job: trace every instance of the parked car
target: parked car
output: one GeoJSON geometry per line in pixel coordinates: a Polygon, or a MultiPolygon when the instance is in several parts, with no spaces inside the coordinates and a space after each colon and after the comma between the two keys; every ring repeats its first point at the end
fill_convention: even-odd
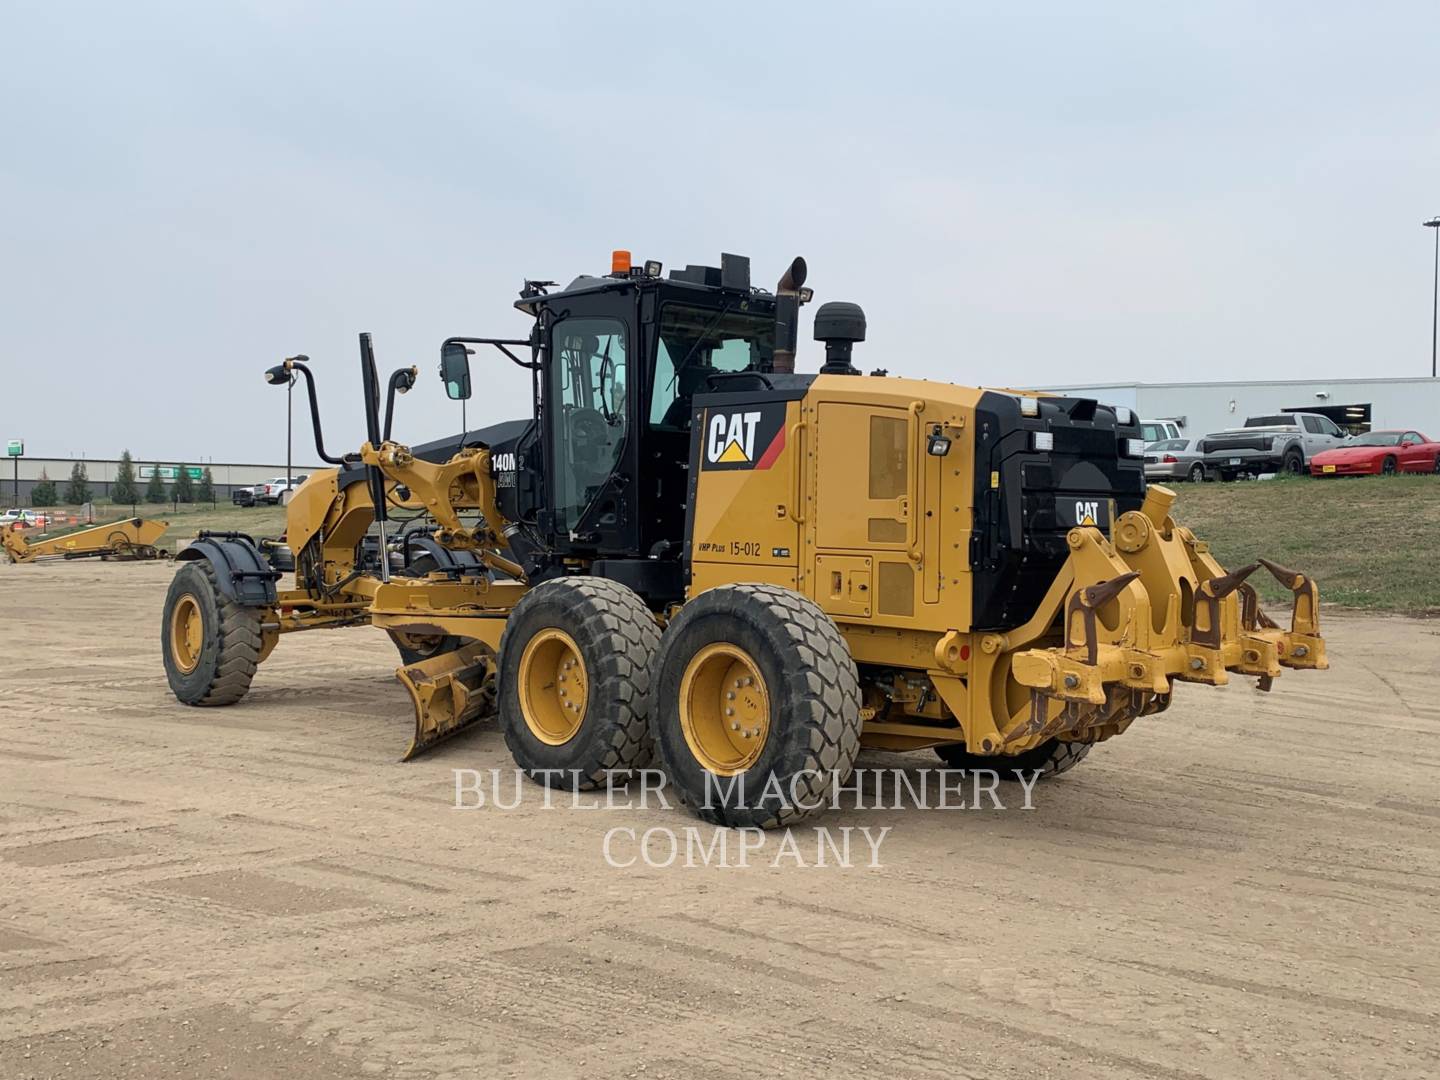
{"type": "Polygon", "coordinates": [[[1320,414],[1296,412],[1264,415],[1247,418],[1244,427],[1219,431],[1205,436],[1199,443],[1207,468],[1222,480],[1229,481],[1241,476],[1257,476],[1263,473],[1279,473],[1304,474],[1315,454],[1343,445],[1350,438],[1327,417],[1320,414]]]}
{"type": "Polygon", "coordinates": [[[13,508],[0,513],[0,528],[27,528],[41,524],[41,517],[23,508],[13,508]]]}
{"type": "Polygon", "coordinates": [[[232,503],[238,506],[245,507],[251,507],[256,505],[256,498],[254,489],[250,487],[239,487],[232,489],[231,493],[232,503]]]}
{"type": "Polygon", "coordinates": [[[1163,440],[1179,439],[1183,436],[1179,424],[1176,420],[1163,419],[1154,421],[1142,421],[1140,425],[1141,429],[1141,438],[1146,444],[1163,440]]]}
{"type": "Polygon", "coordinates": [[[1389,474],[1400,472],[1440,473],[1440,444],[1413,430],[1382,430],[1369,432],[1351,439],[1345,446],[1318,453],[1311,461],[1310,468],[1312,476],[1366,475],[1389,474]]]}
{"type": "Polygon", "coordinates": [[[283,476],[278,477],[262,486],[263,492],[257,487],[257,501],[270,505],[278,504],[283,500],[289,490],[296,489],[308,479],[308,473],[292,476],[290,486],[287,488],[287,478],[283,476]]]}
{"type": "Polygon", "coordinates": [[[1143,463],[1146,480],[1162,480],[1167,479],[1200,482],[1206,478],[1206,468],[1203,454],[1197,449],[1198,439],[1172,438],[1158,440],[1146,446],[1143,463]]]}

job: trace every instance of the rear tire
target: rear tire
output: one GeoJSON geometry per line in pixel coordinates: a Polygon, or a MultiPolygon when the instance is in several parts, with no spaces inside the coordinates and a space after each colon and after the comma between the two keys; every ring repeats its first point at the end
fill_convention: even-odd
{"type": "Polygon", "coordinates": [[[1397,460],[1392,456],[1386,456],[1383,460],[1380,472],[1384,475],[1394,475],[1397,471],[1397,460]]]}
{"type": "Polygon", "coordinates": [[[833,782],[850,774],[861,742],[861,700],[856,665],[834,621],[811,600],[793,591],[772,585],[742,584],[712,588],[684,606],[665,631],[655,663],[650,722],[656,747],[677,795],[701,819],[720,826],[747,828],[789,826],[826,809],[833,782]]]}
{"type": "Polygon", "coordinates": [[[1041,779],[1048,779],[1070,770],[1080,763],[1091,751],[1091,744],[1052,739],[1033,748],[1012,756],[981,755],[970,753],[962,743],[936,747],[936,753],[949,767],[974,771],[996,771],[1002,781],[1020,781],[1019,772],[1027,779],[1038,770],[1041,779]]]}
{"type": "Polygon", "coordinates": [[[219,706],[233,704],[246,695],[258,665],[261,648],[260,612],[243,606],[224,596],[218,589],[213,568],[207,559],[183,564],[169,587],[163,611],[161,639],[163,660],[170,688],[180,702],[195,706],[219,706]]]}
{"type": "Polygon", "coordinates": [[[1188,480],[1193,483],[1200,483],[1204,481],[1205,477],[1205,469],[1202,464],[1197,463],[1191,466],[1188,475],[1188,480]]]}
{"type": "Polygon", "coordinates": [[[539,784],[570,790],[590,790],[604,785],[609,774],[644,768],[654,760],[646,712],[652,659],[661,635],[653,615],[633,589],[603,578],[573,577],[544,582],[527,592],[511,611],[501,640],[498,682],[500,723],[515,763],[539,784]]]}
{"type": "Polygon", "coordinates": [[[1282,472],[1292,475],[1302,475],[1305,471],[1305,464],[1303,455],[1299,450],[1291,449],[1284,454],[1282,461],[1282,472]]]}

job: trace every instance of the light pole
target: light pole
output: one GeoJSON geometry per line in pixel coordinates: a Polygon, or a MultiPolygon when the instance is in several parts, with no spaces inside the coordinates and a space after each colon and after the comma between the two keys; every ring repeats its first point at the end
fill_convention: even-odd
{"type": "Polygon", "coordinates": [[[1435,230],[1435,264],[1432,306],[1432,379],[1437,376],[1437,329],[1440,329],[1440,215],[1421,224],[1425,227],[1435,230]]]}

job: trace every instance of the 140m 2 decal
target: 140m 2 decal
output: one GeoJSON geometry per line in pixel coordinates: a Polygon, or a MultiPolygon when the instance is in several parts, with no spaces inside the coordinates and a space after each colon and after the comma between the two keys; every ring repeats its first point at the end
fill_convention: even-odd
{"type": "Polygon", "coordinates": [[[786,407],[785,402],[769,402],[740,407],[720,407],[706,409],[701,434],[701,466],[703,470],[769,469],[784,447],[786,407]]]}

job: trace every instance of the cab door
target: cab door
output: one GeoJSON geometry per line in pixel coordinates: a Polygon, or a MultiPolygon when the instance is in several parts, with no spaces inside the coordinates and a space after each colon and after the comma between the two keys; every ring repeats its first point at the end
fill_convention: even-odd
{"type": "Polygon", "coordinates": [[[629,392],[634,337],[625,305],[596,299],[587,304],[576,301],[548,329],[549,350],[543,402],[548,530],[558,550],[632,551],[635,546],[636,523],[633,508],[634,441],[629,438],[635,405],[629,392]]]}

